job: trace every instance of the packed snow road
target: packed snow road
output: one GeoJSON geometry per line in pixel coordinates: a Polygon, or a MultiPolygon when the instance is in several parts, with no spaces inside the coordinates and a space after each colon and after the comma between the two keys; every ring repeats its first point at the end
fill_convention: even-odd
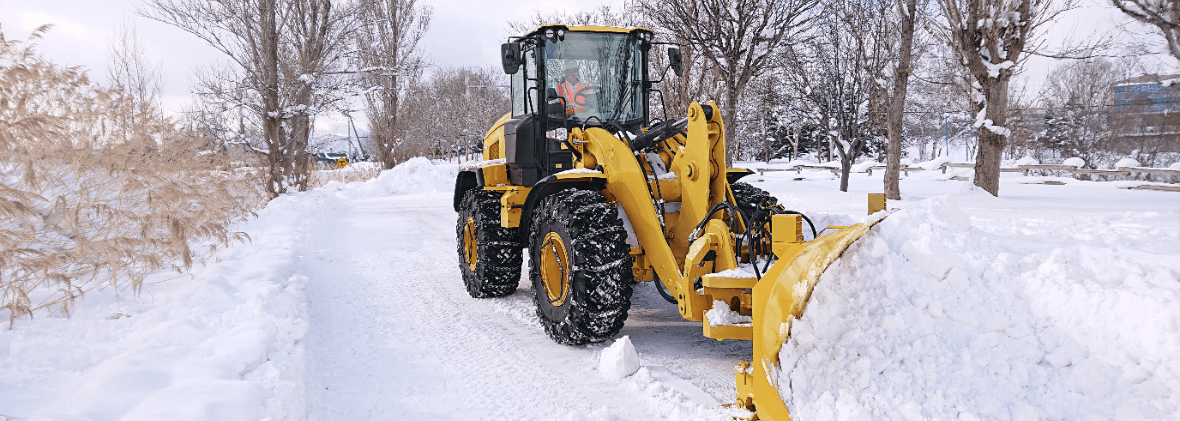
{"type": "MultiPolygon", "coordinates": [[[[459,276],[450,194],[439,194],[359,198],[324,203],[308,232],[309,253],[305,258],[310,326],[307,338],[308,368],[307,388],[308,418],[322,420],[381,419],[543,419],[552,417],[630,419],[649,419],[665,405],[664,411],[676,410],[676,396],[655,399],[635,394],[626,384],[600,377],[594,369],[602,346],[568,347],[551,342],[537,322],[526,274],[516,294],[502,299],[474,299],[468,296],[459,276]]],[[[733,364],[749,355],[749,343],[716,341],[701,337],[699,323],[682,322],[674,307],[662,301],[650,287],[639,287],[625,331],[641,354],[641,362],[659,381],[682,395],[688,410],[733,399],[733,364]]]]}

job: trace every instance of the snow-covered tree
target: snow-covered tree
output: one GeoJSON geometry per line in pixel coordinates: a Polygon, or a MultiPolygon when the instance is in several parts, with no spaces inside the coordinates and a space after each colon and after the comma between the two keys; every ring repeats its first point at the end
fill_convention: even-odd
{"type": "Polygon", "coordinates": [[[970,76],[972,106],[976,116],[975,126],[978,130],[979,143],[976,158],[974,183],[995,196],[999,194],[999,179],[1002,154],[1011,130],[1006,127],[1010,80],[1028,50],[1040,47],[1038,29],[1061,13],[1074,7],[1076,0],[938,0],[945,20],[937,31],[942,40],[954,50],[959,63],[967,69],[970,76]]]}
{"type": "Polygon", "coordinates": [[[892,2],[884,0],[864,1],[834,1],[825,3],[818,11],[812,36],[808,41],[788,48],[785,54],[789,91],[794,92],[810,111],[809,116],[822,130],[832,148],[839,154],[842,170],[840,189],[846,191],[851,166],[859,155],[870,150],[871,144],[880,152],[883,140],[882,129],[883,106],[888,94],[885,72],[894,50],[894,34],[885,23],[892,2]]]}

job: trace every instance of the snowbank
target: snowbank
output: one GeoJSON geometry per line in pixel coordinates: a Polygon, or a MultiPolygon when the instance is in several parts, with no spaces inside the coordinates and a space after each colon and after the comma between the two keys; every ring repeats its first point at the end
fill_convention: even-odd
{"type": "Polygon", "coordinates": [[[140,297],[118,296],[111,290],[92,291],[80,299],[70,319],[49,317],[20,320],[12,330],[0,330],[0,419],[95,419],[222,420],[297,419],[303,418],[303,347],[300,341],[308,329],[304,294],[306,278],[297,273],[298,247],[305,237],[299,222],[316,211],[317,204],[288,195],[278,198],[259,214],[260,219],[248,225],[253,242],[220,251],[216,260],[194,270],[192,275],[158,274],[148,280],[140,297]]]}
{"type": "Polygon", "coordinates": [[[1082,244],[1048,230],[1042,240],[1035,236],[1008,238],[983,232],[946,196],[911,205],[882,221],[822,275],[802,319],[795,323],[780,355],[782,371],[776,379],[795,420],[943,419],[975,420],[1180,419],[1180,305],[1179,259],[1169,251],[1158,252],[1130,247],[1124,242],[1082,244]]]}
{"type": "Polygon", "coordinates": [[[356,197],[379,195],[405,195],[439,193],[453,191],[456,176],[460,170],[459,164],[436,164],[425,158],[417,157],[406,161],[388,170],[383,171],[377,178],[364,183],[336,184],[328,186],[328,189],[344,191],[356,197]]]}

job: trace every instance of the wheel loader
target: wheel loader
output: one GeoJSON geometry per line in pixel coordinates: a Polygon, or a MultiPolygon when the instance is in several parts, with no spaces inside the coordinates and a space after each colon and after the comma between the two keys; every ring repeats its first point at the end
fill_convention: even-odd
{"type": "MultiPolygon", "coordinates": [[[[453,203],[458,216],[456,232],[463,283],[472,298],[502,297],[514,293],[521,278],[524,252],[528,253],[528,271],[538,315],[546,333],[559,344],[597,343],[617,335],[627,318],[634,284],[649,281],[687,320],[700,321],[704,337],[753,341],[753,359],[735,366],[739,406],[750,410],[754,419],[785,420],[790,418],[777,388],[778,352],[821,272],[870,227],[870,223],[836,228],[820,237],[805,215],[782,208],[766,191],[737,181],[752,171],[727,167],[723,113],[714,103],[692,103],[682,118],[650,117],[649,104],[660,80],[669,69],[682,77],[682,60],[678,47],[655,41],[653,32],[644,28],[546,25],[501,45],[502,66],[511,79],[511,110],[488,130],[483,140],[482,161],[457,174],[453,203]],[[651,70],[648,59],[666,45],[668,68],[651,70]]],[[[870,197],[870,213],[884,208],[883,196],[870,197]]]]}

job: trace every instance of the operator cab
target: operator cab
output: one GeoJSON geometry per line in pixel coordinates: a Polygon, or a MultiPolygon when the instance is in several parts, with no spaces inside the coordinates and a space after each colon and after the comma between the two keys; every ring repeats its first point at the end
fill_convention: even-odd
{"type": "Polygon", "coordinates": [[[648,98],[650,86],[647,66],[653,35],[650,30],[642,28],[625,29],[593,26],[546,25],[502,45],[502,62],[505,72],[511,75],[512,118],[505,123],[505,151],[510,181],[515,185],[531,186],[545,177],[571,168],[574,162],[573,149],[566,138],[570,128],[602,127],[614,133],[640,133],[648,124],[648,98]]]}

